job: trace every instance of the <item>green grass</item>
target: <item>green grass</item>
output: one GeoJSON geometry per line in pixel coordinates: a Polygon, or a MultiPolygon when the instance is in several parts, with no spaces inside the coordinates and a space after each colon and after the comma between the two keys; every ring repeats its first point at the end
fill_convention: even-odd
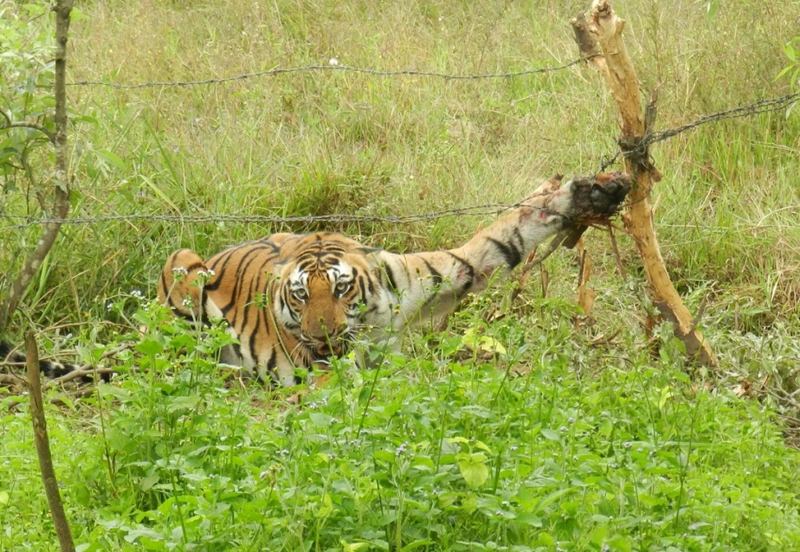
{"type": "MultiPolygon", "coordinates": [[[[82,550],[519,550],[793,550],[800,541],[800,499],[793,478],[800,466],[800,454],[786,448],[771,411],[683,372],[680,348],[670,341],[656,360],[635,343],[590,347],[588,338],[574,331],[573,310],[556,300],[535,300],[494,324],[484,321],[502,299],[499,292],[458,317],[450,331],[412,339],[413,355],[387,355],[379,350],[367,350],[379,369],[359,372],[348,357],[334,364],[335,377],[325,388],[309,393],[302,408],[276,406],[261,388],[224,379],[209,350],[226,338],[222,330],[199,340],[167,313],[149,306],[136,316],[151,331],[121,363],[122,375],[114,385],[101,385],[96,398],[49,411],[54,453],[69,514],[82,550]],[[465,348],[463,334],[471,327],[509,352],[494,356],[465,348]]],[[[39,495],[29,419],[24,409],[4,415],[1,437],[6,449],[0,471],[5,499],[0,512],[6,549],[40,550],[51,545],[46,504],[39,495]]]]}
{"type": "MultiPolygon", "coordinates": [[[[683,364],[681,348],[646,297],[640,265],[631,241],[619,235],[624,274],[618,276],[606,235],[591,231],[588,240],[597,299],[591,320],[575,319],[575,257],[564,251],[547,261],[550,284],[544,297],[535,273],[516,303],[508,304],[509,283],[464,308],[445,332],[425,331],[406,336],[401,355],[384,359],[378,372],[358,372],[343,358],[333,385],[312,393],[303,407],[288,406],[257,386],[224,381],[210,349],[156,313],[138,315],[132,289],[151,297],[162,262],[177,247],[191,247],[208,256],[231,243],[282,230],[304,231],[312,226],[165,223],[159,221],[66,226],[10,327],[12,339],[36,327],[47,353],[89,360],[95,349],[125,338],[140,344],[118,362],[124,375],[92,397],[75,401],[51,391],[64,405],[48,409],[55,459],[75,537],[89,549],[421,550],[800,550],[797,490],[800,340],[800,187],[800,120],[795,109],[790,116],[778,113],[704,126],[653,147],[654,160],[664,177],[653,192],[658,233],[672,277],[693,313],[703,308],[702,327],[721,359],[714,373],[683,364]],[[498,341],[508,353],[494,359],[465,349],[463,336],[470,328],[498,341]],[[152,338],[130,335],[144,321],[152,338]]],[[[87,216],[139,213],[281,215],[344,213],[403,215],[493,202],[512,203],[552,173],[591,174],[615,147],[616,114],[603,84],[591,69],[575,67],[562,72],[505,80],[452,82],[425,78],[380,78],[349,73],[296,74],[196,87],[133,90],[69,87],[72,155],[74,171],[73,214],[87,216]]],[[[577,57],[568,22],[586,2],[195,2],[83,2],[70,34],[70,78],[126,82],[202,78],[338,60],[346,65],[472,73],[555,65],[577,57]]],[[[619,1],[614,6],[627,21],[625,37],[646,92],[659,85],[658,128],[672,127],[707,113],[787,92],[788,81],[774,79],[788,62],[781,47],[797,34],[798,2],[619,1]]],[[[0,390],[0,549],[56,549],[33,451],[28,417],[15,395],[0,390]]],[[[34,8],[3,4],[2,33],[16,71],[0,71],[1,108],[19,108],[17,80],[40,69],[49,22],[34,8]]],[[[457,245],[488,218],[464,217],[403,225],[332,225],[373,245],[405,250],[457,245]]],[[[39,184],[17,173],[1,176],[0,213],[36,216],[50,161],[41,151],[31,158],[39,184]]],[[[38,235],[38,229],[18,230],[0,220],[0,294],[38,235]]]]}

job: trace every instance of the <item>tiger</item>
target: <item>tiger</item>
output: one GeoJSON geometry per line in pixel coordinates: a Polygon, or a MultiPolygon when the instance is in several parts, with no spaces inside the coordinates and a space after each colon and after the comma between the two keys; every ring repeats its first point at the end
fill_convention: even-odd
{"type": "Polygon", "coordinates": [[[365,245],[341,233],[319,232],[304,234],[280,233],[227,248],[205,260],[191,249],[178,249],[167,258],[157,285],[158,301],[171,309],[174,314],[200,324],[222,319],[237,342],[223,349],[220,360],[255,373],[257,377],[278,386],[294,386],[301,380],[302,372],[329,363],[331,358],[346,354],[355,336],[362,333],[372,340],[385,339],[388,334],[425,321],[445,319],[470,294],[483,290],[495,273],[512,271],[537,245],[560,232],[571,229],[585,229],[585,220],[605,219],[618,210],[631,186],[626,175],[607,173],[592,177],[575,177],[562,184],[560,176],[546,182],[527,197],[502,213],[490,225],[477,231],[464,245],[451,249],[400,254],[365,245]]]}

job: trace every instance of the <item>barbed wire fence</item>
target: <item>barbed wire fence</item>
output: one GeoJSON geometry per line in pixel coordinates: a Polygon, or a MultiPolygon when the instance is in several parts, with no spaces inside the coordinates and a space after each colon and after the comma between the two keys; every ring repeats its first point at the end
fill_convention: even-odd
{"type": "Polygon", "coordinates": [[[77,87],[96,86],[125,90],[151,88],[182,87],[221,84],[257,78],[272,77],[290,74],[328,72],[356,73],[379,77],[429,77],[452,81],[503,79],[515,78],[564,70],[589,60],[594,56],[584,56],[559,65],[524,69],[516,71],[472,74],[460,74],[411,69],[389,70],[343,65],[332,58],[328,65],[315,64],[291,67],[275,67],[271,69],[228,76],[194,80],[156,81],[133,83],[120,83],[98,80],[84,80],[67,83],[67,86],[77,87]]]}
{"type": "MultiPolygon", "coordinates": [[[[294,215],[287,216],[220,213],[183,214],[141,213],[67,217],[63,218],[44,217],[33,220],[23,215],[0,214],[9,223],[4,227],[16,230],[54,223],[69,225],[85,225],[116,222],[178,222],[184,224],[224,223],[241,224],[259,224],[380,223],[403,224],[434,221],[442,218],[493,215],[518,205],[514,204],[490,203],[444,210],[402,215],[353,214],[346,213],[317,215],[294,215]]],[[[353,73],[382,78],[437,78],[447,81],[469,81],[510,79],[563,71],[589,60],[595,56],[583,56],[567,62],[551,66],[536,67],[513,71],[469,74],[410,69],[391,70],[343,65],[332,59],[327,65],[317,64],[289,67],[275,67],[267,70],[193,80],[153,81],[125,83],[100,80],[82,80],[65,83],[70,87],[102,87],[120,90],[135,90],[153,88],[179,88],[216,85],[261,78],[272,78],[287,75],[330,72],[353,73]]],[[[650,146],[711,123],[785,110],[800,100],[800,91],[777,97],[767,98],[702,116],[694,120],[678,126],[650,132],[633,144],[620,144],[615,152],[600,159],[600,172],[604,171],[622,156],[646,156],[650,146]]]]}

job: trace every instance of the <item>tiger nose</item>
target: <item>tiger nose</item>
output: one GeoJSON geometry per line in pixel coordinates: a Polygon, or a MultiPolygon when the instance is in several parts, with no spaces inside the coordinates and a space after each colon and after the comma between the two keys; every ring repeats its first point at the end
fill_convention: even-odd
{"type": "Polygon", "coordinates": [[[340,322],[328,321],[321,317],[318,321],[317,331],[318,335],[312,336],[318,339],[333,338],[337,337],[346,331],[347,325],[345,321],[340,322]]]}

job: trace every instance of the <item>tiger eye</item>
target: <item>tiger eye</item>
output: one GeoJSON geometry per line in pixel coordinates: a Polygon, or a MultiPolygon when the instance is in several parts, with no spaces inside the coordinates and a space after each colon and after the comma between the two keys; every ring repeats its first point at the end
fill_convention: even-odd
{"type": "Polygon", "coordinates": [[[351,285],[349,282],[340,282],[336,284],[335,288],[335,292],[339,294],[343,294],[345,293],[350,289],[351,285]]]}
{"type": "Polygon", "coordinates": [[[308,294],[305,289],[300,288],[292,291],[293,296],[300,301],[301,301],[305,302],[308,298],[308,294]]]}

